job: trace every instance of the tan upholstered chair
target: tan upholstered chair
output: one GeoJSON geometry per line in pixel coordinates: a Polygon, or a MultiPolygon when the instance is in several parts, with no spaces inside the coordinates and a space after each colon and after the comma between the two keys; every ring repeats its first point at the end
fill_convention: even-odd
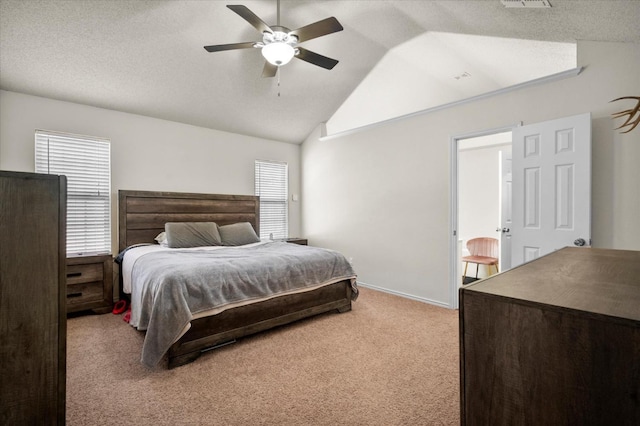
{"type": "Polygon", "coordinates": [[[478,272],[480,264],[489,266],[489,273],[491,270],[490,266],[495,266],[497,274],[498,272],[499,241],[494,238],[482,237],[468,240],[467,244],[467,248],[471,255],[462,257],[462,261],[465,262],[465,266],[463,278],[466,277],[467,269],[469,263],[474,263],[477,265],[475,278],[478,279],[478,272]]]}

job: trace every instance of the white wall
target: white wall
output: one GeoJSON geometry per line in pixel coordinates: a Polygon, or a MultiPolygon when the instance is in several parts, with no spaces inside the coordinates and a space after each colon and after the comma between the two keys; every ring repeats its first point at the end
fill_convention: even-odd
{"type": "Polygon", "coordinates": [[[362,283],[437,304],[450,305],[449,277],[450,227],[450,145],[452,137],[508,126],[521,121],[527,124],[588,112],[592,113],[593,162],[592,235],[594,246],[599,247],[640,250],[640,166],[640,127],[625,136],[612,129],[621,123],[612,121],[610,113],[631,107],[629,103],[608,103],[619,96],[640,95],[640,45],[597,42],[578,42],[578,65],[587,67],[577,77],[526,88],[451,108],[387,123],[356,133],[321,141],[319,129],[304,142],[302,149],[303,235],[309,238],[311,244],[337,249],[354,259],[354,266],[362,283]]]}
{"type": "MultiPolygon", "coordinates": [[[[267,140],[136,115],[0,90],[0,170],[34,172],[34,130],[40,129],[103,137],[111,140],[112,200],[112,245],[115,254],[117,247],[117,191],[122,189],[254,195],[254,159],[283,161],[289,164],[289,193],[300,193],[300,145],[267,140]]],[[[289,219],[291,236],[300,236],[300,205],[296,202],[290,202],[289,219]]]]}
{"type": "Polygon", "coordinates": [[[487,147],[460,151],[458,156],[459,216],[458,236],[466,242],[469,238],[484,237],[498,238],[499,234],[495,230],[499,225],[500,209],[499,180],[499,151],[511,150],[509,146],[487,147]]]}

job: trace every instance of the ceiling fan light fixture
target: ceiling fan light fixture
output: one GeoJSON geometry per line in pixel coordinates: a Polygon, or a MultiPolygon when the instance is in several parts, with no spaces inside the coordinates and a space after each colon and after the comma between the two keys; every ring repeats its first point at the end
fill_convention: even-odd
{"type": "Polygon", "coordinates": [[[265,45],[261,50],[262,54],[267,61],[273,65],[280,66],[287,64],[292,59],[295,54],[295,50],[293,46],[285,42],[276,41],[265,45]]]}
{"type": "Polygon", "coordinates": [[[280,25],[280,0],[277,4],[277,25],[268,25],[244,5],[226,5],[230,9],[250,24],[262,34],[262,42],[249,42],[204,46],[205,50],[210,53],[238,49],[259,48],[266,61],[263,71],[262,77],[274,77],[277,73],[278,67],[285,65],[296,55],[300,60],[330,70],[339,62],[337,60],[321,55],[298,46],[299,43],[344,30],[342,26],[335,17],[330,17],[296,29],[292,31],[288,28],[280,25]]]}

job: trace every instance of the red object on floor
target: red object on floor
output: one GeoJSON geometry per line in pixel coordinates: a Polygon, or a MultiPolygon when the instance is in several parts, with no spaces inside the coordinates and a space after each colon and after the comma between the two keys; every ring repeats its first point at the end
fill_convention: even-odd
{"type": "Polygon", "coordinates": [[[128,323],[130,322],[131,313],[131,309],[129,306],[129,308],[123,317],[123,321],[124,321],[128,323]]]}
{"type": "Polygon", "coordinates": [[[124,312],[127,308],[127,304],[126,300],[119,300],[115,305],[112,311],[113,314],[120,314],[124,312]]]}

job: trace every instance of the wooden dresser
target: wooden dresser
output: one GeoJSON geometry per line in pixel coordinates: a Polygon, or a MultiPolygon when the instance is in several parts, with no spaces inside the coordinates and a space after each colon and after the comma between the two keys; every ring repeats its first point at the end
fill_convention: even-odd
{"type": "Polygon", "coordinates": [[[460,289],[461,407],[462,425],[640,425],[640,252],[583,248],[566,248],[506,272],[460,289]]]}
{"type": "Polygon", "coordinates": [[[65,258],[66,252],[66,178],[62,176],[11,172],[0,172],[0,425],[52,425],[65,423],[66,358],[65,258]]]}
{"type": "Polygon", "coordinates": [[[113,260],[110,254],[105,255],[69,257],[66,261],[67,268],[66,273],[66,284],[67,312],[74,312],[88,310],[92,310],[98,313],[105,313],[110,312],[113,306],[113,260]]]}
{"type": "Polygon", "coordinates": [[[292,243],[300,245],[308,245],[308,240],[303,238],[291,237],[293,238],[287,238],[284,240],[288,243],[292,243]]]}

